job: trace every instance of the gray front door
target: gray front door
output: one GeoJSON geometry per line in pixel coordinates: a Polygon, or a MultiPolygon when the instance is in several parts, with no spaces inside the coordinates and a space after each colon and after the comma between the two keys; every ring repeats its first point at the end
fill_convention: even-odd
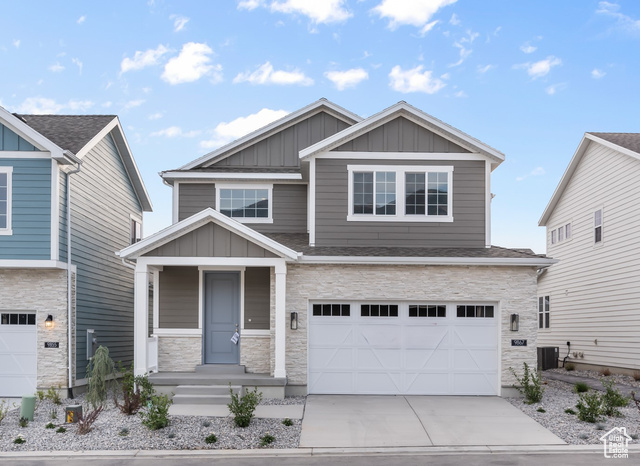
{"type": "Polygon", "coordinates": [[[235,332],[239,332],[240,316],[240,272],[206,272],[205,277],[205,285],[204,360],[204,364],[239,364],[239,341],[236,345],[231,340],[235,332]]]}

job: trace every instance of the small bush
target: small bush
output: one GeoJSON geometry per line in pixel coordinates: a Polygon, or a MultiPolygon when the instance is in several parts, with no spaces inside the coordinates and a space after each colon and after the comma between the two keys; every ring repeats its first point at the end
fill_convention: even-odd
{"type": "Polygon", "coordinates": [[[537,407],[537,412],[544,413],[546,413],[546,410],[544,408],[540,407],[538,409],[537,407]]]}
{"type": "Polygon", "coordinates": [[[46,395],[44,391],[40,390],[39,389],[36,393],[36,396],[38,400],[38,402],[42,402],[45,398],[46,395]]]}
{"type": "Polygon", "coordinates": [[[567,414],[574,415],[576,414],[576,411],[570,408],[567,408],[563,411],[567,414]]]}
{"type": "Polygon", "coordinates": [[[59,427],[56,431],[56,433],[63,433],[67,432],[67,429],[61,426],[62,427],[59,427]]]}
{"type": "Polygon", "coordinates": [[[525,403],[530,404],[536,403],[542,400],[544,389],[541,385],[540,376],[535,371],[531,371],[526,361],[524,364],[524,372],[522,377],[518,376],[513,368],[510,368],[510,370],[520,385],[520,387],[513,385],[525,398],[525,403]]]}
{"type": "Polygon", "coordinates": [[[602,376],[606,377],[611,375],[611,372],[609,368],[605,368],[601,370],[600,373],[602,376]]]}
{"type": "Polygon", "coordinates": [[[218,440],[216,435],[212,433],[205,438],[205,443],[210,444],[216,443],[217,441],[218,440]]]}
{"type": "Polygon", "coordinates": [[[283,425],[287,426],[291,426],[293,425],[293,421],[291,419],[287,418],[285,418],[282,422],[283,425]]]}
{"type": "Polygon", "coordinates": [[[94,355],[91,359],[87,367],[86,371],[88,382],[86,395],[86,399],[92,406],[94,410],[103,405],[107,398],[110,387],[112,383],[111,379],[115,371],[115,365],[113,361],[109,356],[109,349],[101,345],[96,351],[94,355]]]}
{"type": "Polygon", "coordinates": [[[133,365],[128,369],[124,369],[120,365],[118,370],[123,373],[119,390],[114,390],[114,402],[121,412],[128,415],[136,414],[148,401],[152,395],[156,395],[153,386],[146,375],[134,376],[133,365]],[[118,391],[122,392],[123,401],[120,405],[118,398],[118,391]]]}
{"type": "Polygon", "coordinates": [[[171,439],[175,438],[175,433],[171,432],[167,435],[168,440],[169,439],[171,439]]]}
{"type": "Polygon", "coordinates": [[[564,367],[566,371],[574,371],[575,369],[575,364],[571,363],[566,363],[564,367]]]}
{"type": "Polygon", "coordinates": [[[22,444],[26,443],[26,440],[20,435],[18,435],[13,441],[14,444],[22,444]]]}
{"type": "Polygon", "coordinates": [[[595,429],[598,430],[605,430],[606,426],[605,424],[601,423],[597,423],[595,429]]]}
{"type": "Polygon", "coordinates": [[[588,384],[585,382],[577,382],[574,386],[574,392],[579,393],[583,393],[588,392],[589,388],[588,384]]]}
{"type": "Polygon", "coordinates": [[[579,438],[583,440],[585,440],[589,438],[589,435],[584,433],[582,433],[578,435],[579,438]]]}
{"type": "Polygon", "coordinates": [[[613,416],[620,417],[622,414],[618,408],[627,406],[629,402],[629,399],[620,393],[618,389],[614,388],[614,380],[607,381],[603,379],[601,381],[606,391],[601,396],[601,398],[603,413],[608,416],[613,416]]]}
{"type": "Polygon", "coordinates": [[[54,388],[55,387],[50,387],[44,396],[44,398],[49,400],[55,404],[57,405],[61,405],[62,404],[62,400],[59,393],[58,389],[54,388]]]}
{"type": "Polygon", "coordinates": [[[51,422],[50,422],[44,426],[46,427],[44,428],[49,429],[54,429],[55,427],[55,425],[51,422]]]}
{"type": "Polygon", "coordinates": [[[632,373],[632,378],[636,381],[640,381],[640,371],[637,371],[637,370],[632,373]]]}
{"type": "Polygon", "coordinates": [[[579,400],[576,406],[578,410],[578,418],[584,422],[595,423],[602,417],[602,403],[600,397],[597,393],[583,393],[579,395],[579,400]]]}
{"type": "Polygon", "coordinates": [[[630,434],[630,437],[634,440],[638,440],[639,436],[638,434],[630,434]]]}
{"type": "Polygon", "coordinates": [[[268,433],[261,437],[260,445],[261,447],[265,447],[271,444],[275,441],[275,437],[268,433]]]}
{"type": "Polygon", "coordinates": [[[210,426],[212,424],[208,421],[206,420],[202,422],[202,426],[205,427],[205,428],[210,426]]]}
{"type": "Polygon", "coordinates": [[[86,415],[82,415],[78,417],[78,427],[76,433],[82,435],[89,433],[91,431],[93,423],[94,423],[104,407],[100,406],[92,411],[87,413],[86,415]]]}
{"type": "Polygon", "coordinates": [[[6,416],[8,412],[10,407],[9,406],[5,401],[6,400],[2,400],[0,403],[0,423],[3,421],[6,416]]]}
{"type": "Polygon", "coordinates": [[[129,429],[127,427],[123,427],[119,432],[119,436],[128,436],[129,433],[129,429]]]}
{"type": "Polygon", "coordinates": [[[27,427],[29,423],[29,419],[25,417],[21,417],[19,420],[19,426],[23,428],[27,427]]]}
{"type": "Polygon", "coordinates": [[[237,427],[245,428],[249,426],[254,414],[255,409],[261,400],[262,398],[262,393],[258,391],[256,386],[253,391],[246,391],[242,398],[229,387],[231,398],[231,403],[228,404],[229,411],[234,415],[234,422],[237,427]]]}
{"type": "Polygon", "coordinates": [[[171,401],[167,395],[151,395],[151,396],[146,409],[141,411],[142,423],[151,430],[158,430],[167,427],[169,423],[168,413],[171,401]]]}

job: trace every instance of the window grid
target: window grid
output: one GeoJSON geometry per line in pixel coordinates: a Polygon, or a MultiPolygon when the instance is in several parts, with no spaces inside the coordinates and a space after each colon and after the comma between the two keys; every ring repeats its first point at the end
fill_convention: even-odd
{"type": "Polygon", "coordinates": [[[428,215],[448,215],[448,174],[444,172],[428,172],[428,184],[427,189],[428,193],[427,200],[427,211],[428,215]]]}
{"type": "Polygon", "coordinates": [[[373,172],[354,172],[354,179],[353,204],[353,210],[355,214],[373,214],[373,197],[374,193],[373,172]]]}
{"type": "Polygon", "coordinates": [[[457,317],[462,318],[494,318],[494,306],[490,305],[457,305],[457,317]]]}
{"type": "Polygon", "coordinates": [[[602,209],[600,209],[594,212],[594,243],[598,243],[602,241],[602,209]]]}
{"type": "Polygon", "coordinates": [[[220,189],[220,212],[229,217],[234,218],[269,218],[269,202],[267,189],[220,189]]]}
{"type": "Polygon", "coordinates": [[[409,317],[439,317],[443,318],[446,317],[446,305],[409,305],[409,317]]]}
{"type": "Polygon", "coordinates": [[[142,240],[142,226],[140,222],[134,219],[131,219],[131,221],[130,244],[134,244],[142,240]]]}
{"type": "Polygon", "coordinates": [[[539,299],[539,307],[538,312],[539,310],[539,329],[544,329],[550,327],[550,301],[549,296],[540,296],[539,299]]]}
{"type": "Polygon", "coordinates": [[[376,215],[396,215],[396,172],[376,172],[376,183],[375,187],[376,207],[376,215]]]}
{"type": "Polygon", "coordinates": [[[426,207],[425,188],[425,173],[406,173],[405,178],[405,211],[406,215],[424,215],[426,207]]]}
{"type": "Polygon", "coordinates": [[[0,321],[1,325],[36,325],[36,313],[2,313],[0,317],[0,321]]]}
{"type": "Polygon", "coordinates": [[[9,211],[9,174],[5,172],[0,172],[0,229],[9,229],[8,209],[9,211]]]}
{"type": "Polygon", "coordinates": [[[361,317],[398,317],[398,305],[380,304],[361,304],[361,317]]]}
{"type": "Polygon", "coordinates": [[[312,312],[313,316],[350,316],[350,304],[313,304],[312,308],[312,312]]]}

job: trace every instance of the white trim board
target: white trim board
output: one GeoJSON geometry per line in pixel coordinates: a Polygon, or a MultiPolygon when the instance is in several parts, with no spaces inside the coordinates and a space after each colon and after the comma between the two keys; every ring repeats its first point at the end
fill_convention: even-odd
{"type": "Polygon", "coordinates": [[[302,180],[302,175],[299,173],[231,173],[209,172],[183,172],[171,171],[169,172],[161,172],[161,177],[169,182],[172,180],[233,180],[281,180],[285,181],[292,180],[302,180]]]}

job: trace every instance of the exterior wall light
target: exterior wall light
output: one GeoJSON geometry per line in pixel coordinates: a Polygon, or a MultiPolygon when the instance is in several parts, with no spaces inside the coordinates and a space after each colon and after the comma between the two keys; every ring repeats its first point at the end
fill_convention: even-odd
{"type": "Polygon", "coordinates": [[[290,322],[290,326],[291,330],[297,330],[298,328],[298,312],[291,312],[290,322]]]}
{"type": "Polygon", "coordinates": [[[510,319],[510,330],[515,332],[519,331],[519,314],[511,314],[510,319]]]}
{"type": "Polygon", "coordinates": [[[50,314],[49,314],[45,321],[45,327],[48,328],[53,328],[54,324],[52,315],[50,314]]]}

